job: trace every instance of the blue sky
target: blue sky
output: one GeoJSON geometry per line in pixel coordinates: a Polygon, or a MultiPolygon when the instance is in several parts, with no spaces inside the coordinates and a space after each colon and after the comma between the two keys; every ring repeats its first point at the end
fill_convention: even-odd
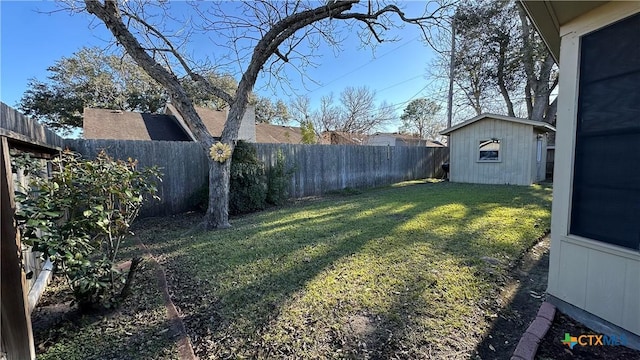
{"type": "MultiPolygon", "coordinates": [[[[70,14],[64,11],[45,13],[57,9],[57,5],[52,2],[18,1],[0,1],[0,45],[0,99],[10,106],[15,106],[26,89],[30,77],[45,81],[47,74],[46,68],[62,57],[69,56],[84,46],[106,47],[113,38],[100,22],[88,14],[70,14]]],[[[429,79],[427,69],[435,53],[419,39],[419,30],[409,25],[393,34],[399,41],[382,43],[373,51],[369,48],[362,48],[356,35],[350,36],[339,53],[327,47],[319,51],[322,57],[316,60],[318,68],[306,68],[306,75],[321,85],[307,81],[306,85],[301,83],[298,76],[289,76],[296,95],[308,95],[316,104],[322,95],[332,92],[336,95],[347,86],[367,86],[376,91],[378,101],[385,100],[392,104],[398,104],[398,115],[410,99],[429,95],[429,91],[434,88],[434,79],[429,79]]],[[[288,100],[287,93],[271,88],[261,88],[259,79],[257,91],[261,95],[288,100]]],[[[406,2],[408,14],[413,9],[419,9],[424,4],[419,2],[406,2]]],[[[211,48],[211,43],[198,42],[191,45],[201,49],[211,48]]],[[[391,124],[386,130],[393,131],[397,129],[397,124],[391,124]]]]}

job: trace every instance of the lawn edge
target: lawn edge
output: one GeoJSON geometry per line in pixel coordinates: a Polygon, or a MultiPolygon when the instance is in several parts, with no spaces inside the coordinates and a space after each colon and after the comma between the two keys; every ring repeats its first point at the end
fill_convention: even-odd
{"type": "Polygon", "coordinates": [[[161,291],[167,313],[167,318],[175,336],[175,341],[178,351],[178,356],[180,360],[197,360],[183,321],[174,304],[169,293],[165,270],[151,253],[144,243],[138,238],[138,247],[146,259],[154,264],[156,271],[156,275],[157,285],[161,291]]]}

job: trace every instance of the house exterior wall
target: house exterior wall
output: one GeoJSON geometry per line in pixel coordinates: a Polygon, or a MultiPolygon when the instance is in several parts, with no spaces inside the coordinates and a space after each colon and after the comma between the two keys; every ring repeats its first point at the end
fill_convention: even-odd
{"type": "Polygon", "coordinates": [[[584,35],[640,11],[640,2],[611,2],[588,13],[561,27],[560,74],[557,120],[557,137],[555,157],[553,207],[548,292],[552,296],[586,311],[640,336],[640,252],[570,234],[570,222],[578,104],[580,38],[584,35]]]}
{"type": "Polygon", "coordinates": [[[385,134],[377,134],[379,135],[374,135],[370,136],[367,142],[367,145],[376,146],[395,146],[396,144],[396,138],[385,134]]]}
{"type": "Polygon", "coordinates": [[[532,126],[518,123],[487,118],[458,129],[450,133],[450,181],[454,182],[473,183],[496,184],[529,185],[535,180],[535,159],[534,147],[536,139],[532,126]],[[500,139],[500,162],[479,162],[479,141],[493,138],[500,139]]]}
{"type": "Polygon", "coordinates": [[[250,142],[256,142],[256,137],[255,114],[255,106],[248,106],[246,110],[239,128],[238,139],[243,140],[250,142]]]}

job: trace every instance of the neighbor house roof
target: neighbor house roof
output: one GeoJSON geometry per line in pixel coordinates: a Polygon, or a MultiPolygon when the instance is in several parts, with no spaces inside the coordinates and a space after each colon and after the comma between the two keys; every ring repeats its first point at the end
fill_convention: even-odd
{"type": "Polygon", "coordinates": [[[210,134],[215,137],[220,137],[224,128],[225,123],[227,118],[227,111],[223,110],[216,110],[205,108],[199,107],[195,107],[196,111],[200,117],[210,134]]]}
{"type": "Polygon", "coordinates": [[[302,143],[302,133],[301,128],[297,127],[284,126],[280,125],[274,125],[261,123],[256,125],[256,143],[281,143],[298,144],[302,143]]]}
{"type": "Polygon", "coordinates": [[[413,135],[397,133],[387,133],[377,132],[372,135],[372,136],[376,136],[380,135],[385,136],[390,136],[390,137],[402,139],[407,140],[422,140],[420,137],[413,135]]]}
{"type": "Polygon", "coordinates": [[[445,147],[447,146],[438,141],[432,140],[426,140],[426,146],[429,147],[445,147]]]}
{"type": "MultiPolygon", "coordinates": [[[[84,108],[84,138],[89,139],[151,140],[180,141],[191,141],[195,139],[180,118],[173,115],[175,109],[168,108],[168,114],[159,114],[141,113],[116,110],[84,108]]],[[[298,144],[302,143],[302,132],[300,128],[296,127],[262,124],[255,124],[255,138],[257,143],[281,143],[298,144]]],[[[223,110],[213,110],[205,108],[195,107],[206,127],[213,137],[220,137],[228,114],[223,110]]]]}
{"type": "Polygon", "coordinates": [[[560,35],[559,31],[561,26],[582,15],[608,2],[609,1],[565,1],[535,0],[531,1],[521,0],[520,3],[538,31],[555,59],[557,63],[560,55],[560,35]]]}
{"type": "Polygon", "coordinates": [[[174,116],[163,114],[140,113],[134,112],[116,110],[85,108],[83,118],[84,139],[107,139],[140,140],[183,141],[191,141],[191,137],[183,129],[179,124],[174,116]]]}
{"type": "Polygon", "coordinates": [[[388,133],[376,132],[375,134],[371,135],[370,139],[377,136],[386,136],[391,137],[396,139],[400,139],[406,142],[419,143],[424,143],[425,146],[430,147],[447,147],[438,141],[420,138],[419,136],[407,134],[397,133],[388,133]]]}
{"type": "Polygon", "coordinates": [[[555,132],[555,127],[545,122],[526,119],[512,117],[494,114],[486,113],[485,114],[481,114],[473,118],[453,126],[440,132],[441,135],[447,135],[459,129],[484,119],[494,119],[511,122],[523,124],[532,126],[536,129],[543,131],[550,131],[555,132]]]}
{"type": "Polygon", "coordinates": [[[320,140],[321,144],[344,145],[361,145],[365,144],[368,137],[368,135],[339,131],[326,131],[323,132],[320,140]]]}

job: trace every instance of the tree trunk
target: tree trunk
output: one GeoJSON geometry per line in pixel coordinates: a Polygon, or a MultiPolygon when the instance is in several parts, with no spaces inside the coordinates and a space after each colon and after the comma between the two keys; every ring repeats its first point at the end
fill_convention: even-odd
{"type": "Polygon", "coordinates": [[[506,58],[506,49],[509,43],[501,40],[500,45],[499,56],[497,73],[498,83],[501,95],[503,96],[508,112],[508,116],[515,117],[514,107],[509,94],[505,81],[505,73],[504,73],[506,58]]]}
{"type": "Polygon", "coordinates": [[[551,72],[554,64],[554,60],[548,53],[540,67],[540,74],[538,79],[534,79],[534,91],[533,110],[531,115],[531,119],[541,121],[545,118],[550,106],[549,99],[552,89],[549,84],[551,76],[551,72]]]}
{"type": "Polygon", "coordinates": [[[222,163],[209,159],[209,198],[207,211],[204,218],[204,223],[205,229],[219,229],[228,228],[231,226],[228,220],[230,177],[230,169],[231,159],[222,163]]]}

